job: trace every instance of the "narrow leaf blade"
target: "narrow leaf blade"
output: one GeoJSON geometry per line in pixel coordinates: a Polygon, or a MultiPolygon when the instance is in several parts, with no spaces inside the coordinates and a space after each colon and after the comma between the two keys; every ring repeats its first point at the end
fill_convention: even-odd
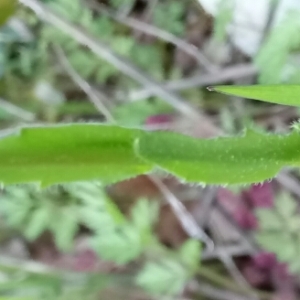
{"type": "Polygon", "coordinates": [[[0,140],[0,182],[7,184],[11,183],[34,182],[41,182],[43,186],[64,182],[98,179],[106,183],[120,180],[141,174],[151,169],[151,164],[146,163],[138,158],[133,151],[133,144],[140,131],[135,129],[129,129],[115,126],[92,124],[73,124],[61,126],[25,128],[21,130],[19,135],[15,135],[9,136],[0,140]]]}
{"type": "Polygon", "coordinates": [[[192,182],[210,184],[244,184],[258,182],[274,177],[279,172],[281,168],[288,165],[293,166],[299,165],[300,159],[300,152],[298,151],[300,143],[300,136],[297,132],[287,135],[265,134],[256,132],[252,130],[248,130],[244,135],[237,137],[230,137],[211,139],[197,139],[175,133],[167,132],[158,132],[151,134],[141,136],[137,149],[136,149],[140,156],[152,162],[157,166],[180,177],[187,182],[192,182]]]}
{"type": "Polygon", "coordinates": [[[230,95],[262,101],[266,102],[299,107],[300,105],[300,85],[252,85],[250,86],[217,86],[207,88],[211,91],[214,91],[230,95]]]}

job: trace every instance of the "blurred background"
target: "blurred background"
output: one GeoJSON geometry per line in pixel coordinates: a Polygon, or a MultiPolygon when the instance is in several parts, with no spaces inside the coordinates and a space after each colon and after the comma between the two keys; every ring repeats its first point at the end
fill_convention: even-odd
{"type": "MultiPolygon", "coordinates": [[[[170,130],[201,138],[239,134],[247,125],[269,132],[287,132],[300,115],[298,108],[263,103],[209,92],[206,87],[213,85],[300,84],[300,2],[296,0],[9,0],[0,0],[0,134],[2,138],[24,125],[81,122],[105,122],[150,130],[170,130]]],[[[108,186],[93,181],[57,185],[42,190],[35,184],[2,186],[0,197],[0,300],[21,299],[191,299],[234,300],[255,299],[288,300],[300,299],[300,219],[299,215],[300,175],[298,170],[283,170],[274,180],[251,186],[224,187],[188,185],[171,176],[160,174],[153,176],[144,175],[108,186]]]]}

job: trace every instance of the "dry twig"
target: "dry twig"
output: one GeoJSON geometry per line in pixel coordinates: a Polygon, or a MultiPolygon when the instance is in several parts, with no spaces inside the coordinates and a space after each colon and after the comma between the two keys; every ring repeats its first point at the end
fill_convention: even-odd
{"type": "MultiPolygon", "coordinates": [[[[99,112],[105,116],[106,120],[110,122],[111,123],[115,123],[115,121],[113,117],[110,112],[102,102],[102,100],[100,99],[98,91],[97,91],[85,80],[80,76],[72,66],[68,60],[66,56],[60,46],[54,44],[54,48],[58,58],[61,64],[75,83],[87,94],[90,100],[94,105],[99,112]]],[[[102,97],[107,97],[104,95],[102,95],[102,97]]],[[[109,99],[103,99],[107,101],[109,99]]]]}
{"type": "Polygon", "coordinates": [[[163,195],[172,209],[174,213],[178,218],[183,228],[187,233],[191,237],[203,241],[207,247],[207,251],[212,251],[214,247],[214,243],[211,239],[197,223],[193,217],[182,203],[168,188],[164,183],[153,175],[149,175],[150,180],[156,185],[163,195]]]}
{"type": "MultiPolygon", "coordinates": [[[[253,76],[257,74],[257,69],[251,64],[240,64],[234,66],[225,68],[221,70],[216,73],[212,74],[197,75],[192,77],[163,83],[163,87],[168,90],[177,91],[182,90],[199,87],[204,87],[208,85],[212,85],[228,81],[232,81],[238,78],[253,76]]],[[[154,91],[148,88],[142,89],[130,92],[126,99],[132,102],[145,99],[154,95],[154,91]]],[[[124,94],[122,96],[124,99],[124,94]]],[[[122,98],[120,96],[117,98],[122,98]]]]}
{"type": "Polygon", "coordinates": [[[0,98],[0,108],[4,110],[10,114],[15,116],[26,122],[31,122],[35,120],[35,114],[34,114],[15,105],[5,100],[0,98]]]}

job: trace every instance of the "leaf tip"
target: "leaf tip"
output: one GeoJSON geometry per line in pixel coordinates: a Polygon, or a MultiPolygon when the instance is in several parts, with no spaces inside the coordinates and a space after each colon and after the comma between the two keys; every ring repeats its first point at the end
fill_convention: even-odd
{"type": "Polygon", "coordinates": [[[208,91],[212,92],[216,91],[215,87],[211,86],[208,86],[207,89],[208,91]]]}

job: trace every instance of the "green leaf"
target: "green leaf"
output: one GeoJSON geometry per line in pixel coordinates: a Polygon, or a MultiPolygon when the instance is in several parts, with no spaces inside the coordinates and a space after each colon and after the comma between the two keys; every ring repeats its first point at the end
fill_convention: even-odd
{"type": "Polygon", "coordinates": [[[125,222],[126,219],[120,210],[117,204],[110,200],[111,199],[106,198],[104,202],[105,209],[111,218],[114,223],[114,224],[119,225],[125,222]]]}
{"type": "Polygon", "coordinates": [[[181,259],[181,260],[185,265],[188,269],[192,271],[197,269],[200,263],[201,255],[201,243],[197,240],[190,239],[184,243],[179,250],[179,255],[181,259]]]}
{"type": "Polygon", "coordinates": [[[284,15],[279,24],[274,27],[268,35],[261,47],[255,58],[254,63],[259,68],[259,74],[258,79],[261,84],[271,84],[283,82],[292,82],[299,83],[299,75],[297,79],[297,75],[299,68],[299,64],[293,57],[293,51],[299,48],[300,42],[300,37],[299,32],[300,28],[299,15],[299,10],[295,10],[287,11],[284,15]]]}
{"type": "Polygon", "coordinates": [[[15,228],[19,226],[23,226],[24,222],[26,222],[28,214],[30,213],[33,205],[29,196],[26,190],[19,187],[11,187],[13,188],[6,189],[4,195],[1,196],[0,214],[3,214],[3,217],[5,217],[7,224],[15,228]]]}
{"type": "Polygon", "coordinates": [[[131,211],[132,222],[141,232],[145,230],[150,230],[153,225],[156,221],[158,216],[159,211],[159,207],[157,202],[151,201],[151,202],[145,199],[140,199],[134,206],[131,211]]]}
{"type": "Polygon", "coordinates": [[[122,8],[123,4],[126,8],[127,7],[129,6],[130,8],[133,2],[133,0],[111,0],[111,6],[112,4],[113,8],[118,9],[122,8]]]}
{"type": "Polygon", "coordinates": [[[288,267],[289,267],[289,271],[294,274],[299,274],[300,272],[300,262],[298,259],[290,263],[288,267]]]}
{"type": "Polygon", "coordinates": [[[116,50],[119,55],[126,56],[130,53],[135,43],[135,40],[127,36],[117,35],[116,37],[115,35],[111,42],[111,47],[116,50]]]}
{"type": "MultiPolygon", "coordinates": [[[[155,79],[160,80],[164,80],[163,56],[161,51],[159,51],[158,47],[151,45],[135,44],[131,51],[130,56],[133,61],[141,68],[145,70],[155,78],[155,79]],[[155,57],[155,60],[150,63],[149,62],[149,57],[155,57]]],[[[173,26],[174,28],[174,23],[173,26]]]]}
{"type": "Polygon", "coordinates": [[[28,213],[28,209],[21,206],[22,207],[18,207],[18,206],[14,204],[10,205],[8,203],[5,205],[7,208],[8,204],[10,207],[11,208],[15,208],[14,210],[10,209],[9,213],[6,214],[7,224],[12,227],[17,227],[21,225],[24,221],[28,213]]]}
{"type": "Polygon", "coordinates": [[[293,262],[298,260],[299,254],[299,244],[295,242],[292,238],[293,237],[287,237],[281,238],[279,234],[279,237],[277,241],[278,245],[277,248],[276,255],[279,261],[285,262],[288,263],[293,262]]]}
{"type": "Polygon", "coordinates": [[[133,150],[134,141],[140,133],[140,130],[122,128],[122,127],[91,124],[74,124],[64,126],[42,127],[25,128],[20,131],[20,134],[9,136],[0,140],[0,181],[7,184],[11,183],[30,182],[41,182],[44,186],[56,183],[94,179],[99,179],[105,182],[111,182],[134,176],[151,170],[151,165],[137,158],[133,150]]]}
{"type": "Polygon", "coordinates": [[[99,209],[97,210],[93,208],[87,207],[84,207],[80,208],[80,219],[82,223],[83,224],[88,228],[95,231],[108,231],[113,229],[115,225],[113,222],[112,218],[107,213],[100,210],[99,209]]]}
{"type": "Polygon", "coordinates": [[[6,23],[7,20],[11,17],[15,10],[17,5],[17,1],[15,0],[0,0],[0,26],[1,26],[6,23]]]}
{"type": "Polygon", "coordinates": [[[76,207],[68,207],[60,209],[57,214],[56,218],[52,221],[51,226],[51,230],[53,233],[55,238],[55,242],[58,248],[62,251],[70,251],[73,246],[74,237],[78,230],[78,218],[77,211],[76,207]]]}
{"type": "Polygon", "coordinates": [[[273,103],[292,106],[296,106],[296,107],[300,106],[300,85],[252,85],[250,86],[221,86],[209,87],[209,90],[219,92],[230,95],[268,102],[273,103]]]}
{"type": "Polygon", "coordinates": [[[280,249],[283,248],[288,248],[291,246],[291,242],[289,238],[283,234],[279,234],[278,232],[260,232],[256,234],[256,239],[259,244],[260,245],[265,249],[266,249],[271,252],[273,252],[277,254],[280,249]],[[285,247],[281,246],[285,245],[285,247]]]}
{"type": "Polygon", "coordinates": [[[282,219],[278,213],[276,211],[264,208],[263,209],[259,209],[256,211],[256,215],[258,218],[261,231],[262,230],[276,230],[280,231],[282,228],[284,224],[282,219]]]}
{"type": "Polygon", "coordinates": [[[185,29],[183,20],[182,19],[184,13],[186,9],[186,4],[183,2],[178,1],[174,1],[166,2],[162,1],[156,5],[153,16],[153,21],[156,26],[159,27],[176,35],[182,35],[185,29]],[[166,12],[168,12],[167,18],[166,16],[166,12]]]}
{"type": "Polygon", "coordinates": [[[153,229],[154,225],[158,218],[159,214],[159,206],[157,202],[153,201],[149,201],[145,199],[140,199],[134,206],[131,211],[131,222],[136,229],[140,235],[140,240],[143,247],[146,247],[153,243],[156,240],[153,233],[153,229]]]}
{"type": "Polygon", "coordinates": [[[125,264],[139,257],[143,249],[140,240],[140,236],[138,231],[132,225],[127,224],[119,228],[116,228],[110,232],[107,231],[99,235],[92,239],[91,243],[94,250],[100,255],[102,259],[113,261],[118,264],[125,264]]]}
{"type": "Polygon", "coordinates": [[[37,238],[42,234],[44,230],[46,230],[49,224],[51,218],[51,214],[52,212],[49,206],[45,205],[43,205],[35,210],[30,216],[30,219],[28,224],[25,229],[24,234],[28,240],[33,240],[37,238]]]}
{"type": "Polygon", "coordinates": [[[287,221],[289,221],[293,216],[296,212],[297,206],[296,200],[291,197],[292,196],[287,193],[281,193],[275,203],[275,206],[279,214],[287,221]]]}
{"type": "Polygon", "coordinates": [[[81,51],[77,50],[76,50],[68,55],[68,60],[69,58],[70,62],[74,68],[76,70],[85,78],[87,78],[96,70],[97,66],[95,63],[95,58],[88,52],[81,51]]]}
{"type": "Polygon", "coordinates": [[[251,130],[247,130],[245,134],[237,137],[226,137],[210,139],[198,139],[171,132],[149,132],[141,130],[110,125],[88,124],[72,124],[61,126],[23,128],[19,134],[8,136],[0,140],[0,182],[6,183],[35,182],[41,182],[43,186],[64,182],[90,180],[100,180],[105,184],[128,178],[151,171],[156,167],[178,176],[183,180],[190,182],[210,184],[238,184],[258,182],[274,177],[284,166],[300,166],[300,155],[299,151],[300,135],[295,131],[290,134],[283,135],[262,133],[251,130]]]}
{"type": "Polygon", "coordinates": [[[287,221],[287,225],[289,229],[292,232],[290,233],[299,234],[300,232],[300,220],[299,215],[294,215],[294,216],[288,219],[287,221]]]}
{"type": "Polygon", "coordinates": [[[286,263],[292,272],[296,272],[298,267],[299,247],[299,215],[295,214],[296,206],[288,194],[283,194],[284,197],[277,197],[274,209],[258,209],[256,213],[257,213],[259,224],[259,231],[255,233],[255,237],[259,245],[267,251],[275,253],[279,261],[286,263]]]}
{"type": "Polygon", "coordinates": [[[138,154],[142,157],[153,163],[158,167],[180,177],[187,182],[192,182],[210,184],[235,184],[259,182],[274,177],[283,166],[290,165],[297,166],[300,162],[300,154],[298,150],[300,142],[300,135],[295,132],[288,135],[266,134],[261,133],[251,130],[247,130],[245,134],[241,136],[227,138],[205,139],[197,139],[175,133],[167,132],[158,132],[141,135],[136,148],[138,154]]]}
{"type": "Polygon", "coordinates": [[[86,182],[80,182],[69,184],[64,185],[64,187],[74,198],[78,199],[81,204],[85,207],[94,211],[102,211],[107,210],[110,214],[109,207],[106,202],[112,201],[107,197],[104,186],[100,182],[96,181],[88,181],[86,182]]]}
{"type": "Polygon", "coordinates": [[[166,259],[158,263],[154,263],[150,262],[146,264],[143,270],[138,275],[136,280],[138,285],[139,285],[151,294],[155,295],[159,295],[170,296],[179,294],[183,289],[185,285],[187,280],[189,279],[186,271],[181,264],[177,261],[170,259],[166,259]]]}

